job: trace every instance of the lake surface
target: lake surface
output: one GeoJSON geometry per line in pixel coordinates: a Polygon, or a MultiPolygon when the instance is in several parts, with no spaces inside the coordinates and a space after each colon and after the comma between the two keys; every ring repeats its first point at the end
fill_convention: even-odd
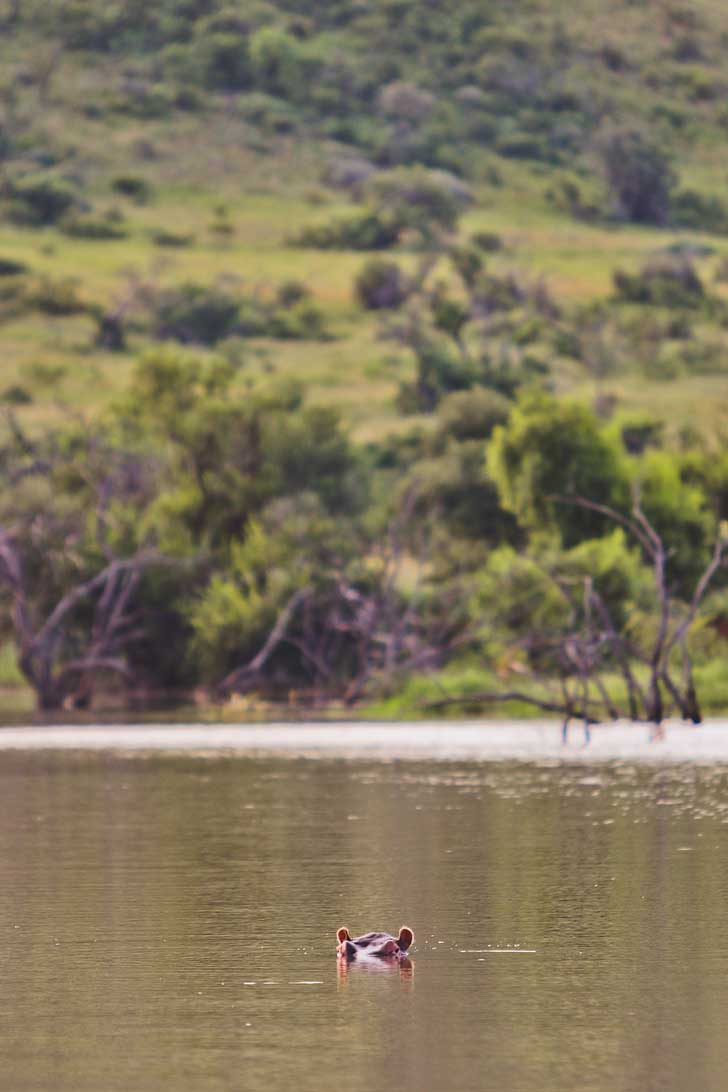
{"type": "Polygon", "coordinates": [[[216,1090],[538,1092],[725,1092],[728,1066],[728,766],[580,762],[312,758],[261,756],[6,750],[0,753],[0,1085],[3,1092],[212,1092],[216,1090]],[[410,967],[340,968],[334,954],[336,928],[397,930],[405,922],[417,934],[410,967]]]}

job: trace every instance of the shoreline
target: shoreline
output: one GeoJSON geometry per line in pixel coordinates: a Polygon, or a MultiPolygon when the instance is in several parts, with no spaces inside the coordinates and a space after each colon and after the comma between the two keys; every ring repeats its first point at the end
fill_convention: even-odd
{"type": "Polygon", "coordinates": [[[379,721],[309,723],[223,724],[166,723],[99,725],[21,725],[0,728],[0,752],[74,751],[78,752],[155,753],[391,761],[401,759],[420,761],[543,761],[587,764],[602,762],[634,762],[680,764],[728,764],[728,719],[713,719],[699,726],[667,721],[663,738],[652,742],[648,725],[625,722],[593,726],[590,744],[585,745],[582,725],[571,726],[567,744],[562,743],[560,722],[555,720],[525,721],[472,721],[387,723],[379,721]]]}

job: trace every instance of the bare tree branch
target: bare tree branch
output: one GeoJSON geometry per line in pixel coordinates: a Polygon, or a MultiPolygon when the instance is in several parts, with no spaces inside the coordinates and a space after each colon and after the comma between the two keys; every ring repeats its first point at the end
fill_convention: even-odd
{"type": "Polygon", "coordinates": [[[311,593],[309,588],[304,588],[296,591],[291,597],[277,618],[276,622],[262,647],[249,663],[233,670],[222,681],[216,689],[223,694],[239,690],[258,675],[274,651],[284,638],[294,614],[298,607],[311,593]]]}

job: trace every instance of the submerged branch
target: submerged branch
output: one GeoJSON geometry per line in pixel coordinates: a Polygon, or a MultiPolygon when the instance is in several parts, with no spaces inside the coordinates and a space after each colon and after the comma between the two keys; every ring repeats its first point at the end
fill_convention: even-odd
{"type": "Polygon", "coordinates": [[[547,712],[557,713],[572,719],[580,719],[588,723],[594,724],[599,723],[599,719],[595,717],[583,706],[572,705],[570,701],[558,702],[548,701],[520,691],[509,691],[499,692],[481,692],[473,694],[448,697],[420,704],[420,709],[434,710],[457,704],[486,703],[517,701],[533,705],[547,712]]]}

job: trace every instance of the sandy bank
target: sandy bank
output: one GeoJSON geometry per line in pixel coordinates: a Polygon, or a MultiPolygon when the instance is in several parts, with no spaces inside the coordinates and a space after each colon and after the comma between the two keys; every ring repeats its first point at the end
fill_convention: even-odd
{"type": "Polygon", "coordinates": [[[401,758],[427,760],[499,760],[593,762],[622,760],[656,763],[728,763],[728,720],[715,720],[698,727],[681,724],[667,724],[664,740],[651,743],[647,726],[624,723],[595,727],[590,745],[584,746],[582,728],[572,727],[568,744],[562,745],[560,727],[556,722],[485,722],[353,723],[244,725],[168,724],[81,726],[21,726],[0,728],[0,750],[53,750],[146,752],[219,753],[391,760],[401,758]]]}

